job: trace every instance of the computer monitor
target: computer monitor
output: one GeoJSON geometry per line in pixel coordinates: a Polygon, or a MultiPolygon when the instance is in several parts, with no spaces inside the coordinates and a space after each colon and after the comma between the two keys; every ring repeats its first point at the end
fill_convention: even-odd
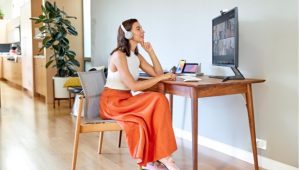
{"type": "Polygon", "coordinates": [[[238,69],[238,60],[239,56],[238,50],[239,46],[238,17],[238,8],[236,7],[228,11],[220,11],[221,15],[217,17],[212,20],[212,64],[216,66],[223,66],[231,68],[235,74],[235,76],[210,76],[216,78],[220,78],[224,80],[237,79],[245,79],[238,69]]]}

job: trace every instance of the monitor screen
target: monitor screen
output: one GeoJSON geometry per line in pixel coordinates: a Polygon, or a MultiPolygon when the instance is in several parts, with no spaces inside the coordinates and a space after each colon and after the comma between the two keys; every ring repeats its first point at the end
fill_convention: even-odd
{"type": "Polygon", "coordinates": [[[227,12],[221,12],[222,14],[212,20],[212,61],[213,65],[221,66],[234,67],[238,68],[238,9],[236,6],[235,8],[227,12]]]}
{"type": "Polygon", "coordinates": [[[4,52],[8,53],[10,51],[11,45],[12,44],[0,44],[0,53],[6,53],[4,52]]]}

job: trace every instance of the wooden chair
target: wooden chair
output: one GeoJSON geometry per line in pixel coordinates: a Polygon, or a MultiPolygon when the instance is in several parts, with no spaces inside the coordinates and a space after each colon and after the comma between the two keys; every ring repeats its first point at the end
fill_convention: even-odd
{"type": "Polygon", "coordinates": [[[81,83],[84,95],[80,95],[79,100],[80,101],[78,109],[78,115],[81,115],[83,104],[83,98],[85,98],[84,117],[83,116],[84,121],[81,120],[81,116],[77,116],[76,126],[75,131],[74,143],[73,152],[72,169],[75,170],[76,166],[77,154],[78,149],[79,137],[80,133],[96,132],[100,132],[99,142],[98,149],[98,153],[101,154],[102,144],[104,131],[120,131],[119,140],[119,148],[121,144],[122,129],[116,122],[115,120],[103,120],[99,115],[99,100],[100,94],[104,88],[105,82],[106,81],[103,70],[99,70],[101,71],[81,72],[78,73],[81,83]]]}

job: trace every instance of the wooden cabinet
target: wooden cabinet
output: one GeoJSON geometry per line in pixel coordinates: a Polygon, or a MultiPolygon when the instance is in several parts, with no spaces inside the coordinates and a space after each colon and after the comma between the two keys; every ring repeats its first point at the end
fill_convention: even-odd
{"type": "Polygon", "coordinates": [[[4,44],[7,43],[7,34],[6,27],[8,20],[0,20],[0,44],[4,44]]]}
{"type": "Polygon", "coordinates": [[[4,78],[3,77],[3,72],[2,68],[3,68],[2,64],[3,60],[2,62],[3,58],[4,57],[0,55],[0,79],[4,78]]]}
{"type": "Polygon", "coordinates": [[[17,62],[13,61],[10,61],[5,58],[3,58],[3,64],[2,62],[3,70],[3,78],[10,82],[11,82],[18,85],[22,87],[22,62],[21,57],[18,57],[17,62]]]}
{"type": "Polygon", "coordinates": [[[4,78],[3,77],[3,69],[2,71],[3,65],[2,67],[3,60],[2,62],[3,58],[4,57],[0,56],[0,79],[4,78]]]}
{"type": "Polygon", "coordinates": [[[41,95],[46,96],[46,67],[45,69],[46,59],[44,58],[34,58],[34,78],[35,88],[35,92],[41,95]]]}

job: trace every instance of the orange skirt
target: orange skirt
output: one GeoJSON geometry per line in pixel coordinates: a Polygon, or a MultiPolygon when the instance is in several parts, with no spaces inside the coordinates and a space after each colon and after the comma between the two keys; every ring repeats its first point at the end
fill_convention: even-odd
{"type": "Polygon", "coordinates": [[[149,162],[155,161],[170,155],[177,149],[176,142],[172,125],[171,115],[168,101],[163,94],[155,92],[145,92],[134,96],[128,91],[116,90],[108,88],[105,88],[100,98],[100,116],[105,119],[113,119],[117,121],[125,131],[130,154],[133,158],[139,160],[138,165],[145,165],[149,162]]]}

